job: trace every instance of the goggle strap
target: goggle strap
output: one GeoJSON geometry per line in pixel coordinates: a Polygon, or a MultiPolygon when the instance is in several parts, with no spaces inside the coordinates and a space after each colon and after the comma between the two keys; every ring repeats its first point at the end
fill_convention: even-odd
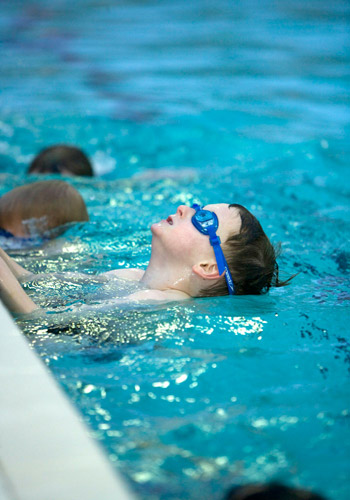
{"type": "Polygon", "coordinates": [[[228,287],[229,293],[231,295],[235,295],[235,290],[233,280],[230,272],[228,268],[226,268],[225,277],[226,283],[228,287]]]}
{"type": "Polygon", "coordinates": [[[218,267],[218,269],[220,276],[224,271],[225,273],[225,279],[228,287],[229,293],[230,295],[234,295],[235,291],[232,277],[230,272],[225,258],[221,248],[220,243],[216,243],[212,245],[216,259],[218,267]]]}
{"type": "Polygon", "coordinates": [[[216,233],[216,231],[214,227],[209,227],[207,230],[209,237],[210,244],[214,247],[215,245],[219,245],[220,247],[221,242],[220,238],[216,233]]]}
{"type": "Polygon", "coordinates": [[[213,247],[217,263],[218,267],[218,269],[220,276],[225,270],[226,272],[226,262],[222,251],[219,245],[213,245],[213,247]]]}

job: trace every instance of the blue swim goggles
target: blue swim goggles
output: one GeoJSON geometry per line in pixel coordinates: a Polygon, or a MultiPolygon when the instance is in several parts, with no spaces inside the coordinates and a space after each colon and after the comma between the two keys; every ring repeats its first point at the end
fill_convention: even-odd
{"type": "Polygon", "coordinates": [[[209,236],[209,240],[214,250],[220,276],[225,271],[225,279],[228,287],[229,295],[235,295],[235,289],[232,277],[222,250],[220,244],[222,243],[216,233],[219,224],[217,215],[211,211],[202,209],[199,204],[193,204],[192,207],[196,211],[191,220],[196,229],[202,233],[209,236]]]}

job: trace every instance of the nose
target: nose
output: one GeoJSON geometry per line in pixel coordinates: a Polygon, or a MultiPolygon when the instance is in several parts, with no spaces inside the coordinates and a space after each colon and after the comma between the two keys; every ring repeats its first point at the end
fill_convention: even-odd
{"type": "Polygon", "coordinates": [[[179,205],[181,206],[178,206],[176,213],[180,218],[183,218],[187,216],[191,210],[192,209],[188,206],[184,205],[179,205]]]}

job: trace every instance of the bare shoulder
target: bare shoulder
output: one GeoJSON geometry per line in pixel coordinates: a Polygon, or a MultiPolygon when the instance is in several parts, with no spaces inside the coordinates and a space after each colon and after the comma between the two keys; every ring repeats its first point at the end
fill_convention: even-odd
{"type": "Polygon", "coordinates": [[[142,290],[134,293],[128,296],[127,299],[132,301],[147,302],[165,302],[185,300],[191,297],[186,294],[176,290],[169,290],[165,291],[159,290],[153,290],[142,290]]]}
{"type": "Polygon", "coordinates": [[[118,269],[110,271],[103,273],[103,277],[104,276],[108,278],[119,278],[131,280],[135,281],[139,281],[142,277],[143,276],[145,271],[141,269],[138,269],[135,268],[131,269],[118,269]]]}

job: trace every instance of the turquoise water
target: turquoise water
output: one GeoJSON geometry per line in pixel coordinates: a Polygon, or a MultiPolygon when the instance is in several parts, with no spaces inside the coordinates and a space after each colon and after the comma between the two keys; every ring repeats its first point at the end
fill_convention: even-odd
{"type": "Polygon", "coordinates": [[[230,485],[274,479],[318,490],[330,499],[347,500],[350,494],[349,373],[349,192],[349,5],[346,1],[277,2],[268,1],[112,2],[47,1],[1,3],[0,100],[0,194],[26,181],[25,167],[40,147],[60,141],[81,145],[91,157],[98,176],[92,180],[69,180],[82,192],[92,221],[72,227],[52,243],[12,250],[12,255],[35,272],[77,271],[92,274],[120,267],[145,267],[150,254],[150,224],[173,212],[179,203],[240,202],[256,215],[272,240],[284,244],[279,262],[283,277],[299,272],[289,288],[272,290],[267,296],[202,299],[156,307],[117,308],[109,303],[119,284],[51,279],[26,284],[27,291],[50,312],[43,318],[17,319],[29,340],[70,396],[115,465],[144,499],[219,499],[230,485]]]}

